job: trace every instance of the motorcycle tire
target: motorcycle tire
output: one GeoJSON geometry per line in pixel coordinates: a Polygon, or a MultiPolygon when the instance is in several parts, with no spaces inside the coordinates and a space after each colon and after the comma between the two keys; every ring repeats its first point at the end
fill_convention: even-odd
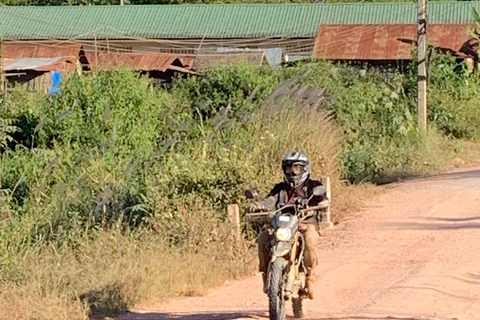
{"type": "Polygon", "coordinates": [[[302,298],[297,298],[292,300],[292,304],[293,310],[294,318],[300,319],[304,317],[302,302],[302,298]]]}
{"type": "Polygon", "coordinates": [[[269,320],[284,320],[286,315],[285,308],[285,298],[283,290],[284,286],[284,270],[288,262],[283,258],[278,258],[272,263],[270,263],[269,273],[268,277],[269,283],[268,298],[269,296],[269,320]]]}

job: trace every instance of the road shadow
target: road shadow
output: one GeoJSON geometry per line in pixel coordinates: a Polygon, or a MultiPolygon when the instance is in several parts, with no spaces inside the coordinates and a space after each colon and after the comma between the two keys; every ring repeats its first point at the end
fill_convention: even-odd
{"type": "Polygon", "coordinates": [[[344,317],[335,317],[307,318],[302,320],[437,320],[436,318],[414,317],[404,316],[406,317],[398,316],[379,316],[381,317],[375,316],[348,316],[344,317]]]}
{"type": "Polygon", "coordinates": [[[440,217],[434,217],[416,218],[421,221],[415,222],[395,222],[387,223],[383,224],[385,229],[402,230],[448,230],[471,229],[480,229],[480,216],[471,216],[467,217],[448,218],[440,217]]]}
{"type": "Polygon", "coordinates": [[[406,222],[388,223],[384,224],[385,229],[392,230],[450,230],[473,229],[480,229],[480,221],[478,222],[468,222],[448,223],[442,222],[432,223],[410,222],[406,222]]]}
{"type": "Polygon", "coordinates": [[[471,216],[469,217],[462,217],[454,218],[436,217],[429,217],[424,218],[422,219],[426,220],[441,222],[461,222],[479,220],[480,222],[480,216],[471,216]]]}
{"type": "Polygon", "coordinates": [[[466,179],[471,179],[480,178],[480,169],[474,169],[469,171],[469,170],[454,172],[438,174],[426,175],[415,173],[407,172],[393,173],[382,175],[374,179],[373,182],[378,185],[387,185],[399,182],[406,183],[411,183],[424,180],[434,181],[438,180],[451,179],[455,180],[466,179]]]}
{"type": "MultiPolygon", "coordinates": [[[[206,312],[191,314],[193,313],[166,313],[162,312],[142,313],[131,313],[123,314],[115,320],[243,320],[254,319],[261,320],[268,319],[268,315],[266,311],[246,311],[244,312],[206,312]]],[[[384,316],[354,315],[350,316],[346,315],[340,316],[317,316],[301,318],[304,320],[436,320],[435,318],[431,318],[407,316],[396,316],[392,315],[384,316]]],[[[287,316],[287,319],[293,319],[295,318],[287,316]]]]}
{"type": "Polygon", "coordinates": [[[408,177],[410,178],[404,180],[403,183],[415,182],[419,180],[427,180],[432,181],[448,179],[458,180],[465,179],[480,179],[480,169],[476,169],[472,170],[463,171],[455,172],[445,173],[430,175],[419,176],[413,177],[408,177]]]}
{"type": "Polygon", "coordinates": [[[107,317],[114,317],[129,309],[123,293],[123,285],[117,282],[106,286],[100,290],[91,290],[80,295],[80,299],[89,309],[89,317],[93,319],[101,319],[107,317]]]}
{"type": "Polygon", "coordinates": [[[213,312],[177,313],[161,312],[139,313],[131,312],[120,315],[116,320],[235,320],[240,319],[244,320],[251,319],[265,319],[269,315],[264,311],[253,311],[235,312],[221,311],[219,312],[213,312]]]}
{"type": "Polygon", "coordinates": [[[476,169],[474,170],[457,172],[438,174],[426,177],[430,180],[439,180],[447,178],[450,179],[471,179],[473,178],[480,179],[480,169],[476,169]]]}
{"type": "Polygon", "coordinates": [[[427,176],[416,174],[418,173],[404,172],[398,172],[400,173],[395,173],[383,174],[379,176],[374,178],[372,182],[377,185],[387,185],[399,182],[403,182],[413,180],[423,179],[427,176]]]}

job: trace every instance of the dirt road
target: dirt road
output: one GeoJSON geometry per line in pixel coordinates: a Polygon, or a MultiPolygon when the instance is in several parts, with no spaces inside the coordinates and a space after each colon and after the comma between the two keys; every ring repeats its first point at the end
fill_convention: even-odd
{"type": "MultiPolygon", "coordinates": [[[[320,320],[333,319],[456,319],[467,320],[480,319],[480,168],[465,171],[440,175],[425,179],[417,179],[389,186],[389,191],[371,201],[363,211],[336,227],[332,234],[324,238],[319,246],[320,262],[317,279],[319,295],[317,300],[307,302],[307,318],[320,320]]],[[[204,297],[178,299],[147,310],[137,310],[119,319],[124,320],[140,319],[144,320],[171,319],[185,320],[262,319],[266,316],[267,302],[261,290],[261,277],[257,275],[217,289],[204,297]]]]}

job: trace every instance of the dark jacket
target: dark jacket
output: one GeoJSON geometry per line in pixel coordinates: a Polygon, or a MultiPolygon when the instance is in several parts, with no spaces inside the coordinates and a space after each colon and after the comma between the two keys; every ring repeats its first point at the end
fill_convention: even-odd
{"type": "MultiPolygon", "coordinates": [[[[282,182],[274,186],[265,199],[259,202],[266,210],[276,210],[284,206],[289,203],[293,203],[302,199],[307,199],[311,197],[313,193],[313,189],[317,186],[323,186],[320,181],[308,178],[303,185],[297,188],[292,187],[286,183],[282,182]]],[[[317,205],[327,196],[323,195],[324,196],[313,197],[307,205],[311,206],[317,205]]],[[[322,216],[318,215],[304,221],[304,223],[319,223],[322,216]]]]}

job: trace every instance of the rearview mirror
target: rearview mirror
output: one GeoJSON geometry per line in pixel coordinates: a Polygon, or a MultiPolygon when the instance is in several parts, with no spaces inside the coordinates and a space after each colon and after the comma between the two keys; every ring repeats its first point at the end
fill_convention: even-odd
{"type": "Polygon", "coordinates": [[[249,199],[253,199],[258,197],[258,192],[256,190],[252,189],[249,189],[245,191],[245,196],[249,199]]]}
{"type": "Polygon", "coordinates": [[[313,195],[316,196],[321,196],[326,194],[326,190],[324,186],[317,186],[313,188],[313,195]]]}

